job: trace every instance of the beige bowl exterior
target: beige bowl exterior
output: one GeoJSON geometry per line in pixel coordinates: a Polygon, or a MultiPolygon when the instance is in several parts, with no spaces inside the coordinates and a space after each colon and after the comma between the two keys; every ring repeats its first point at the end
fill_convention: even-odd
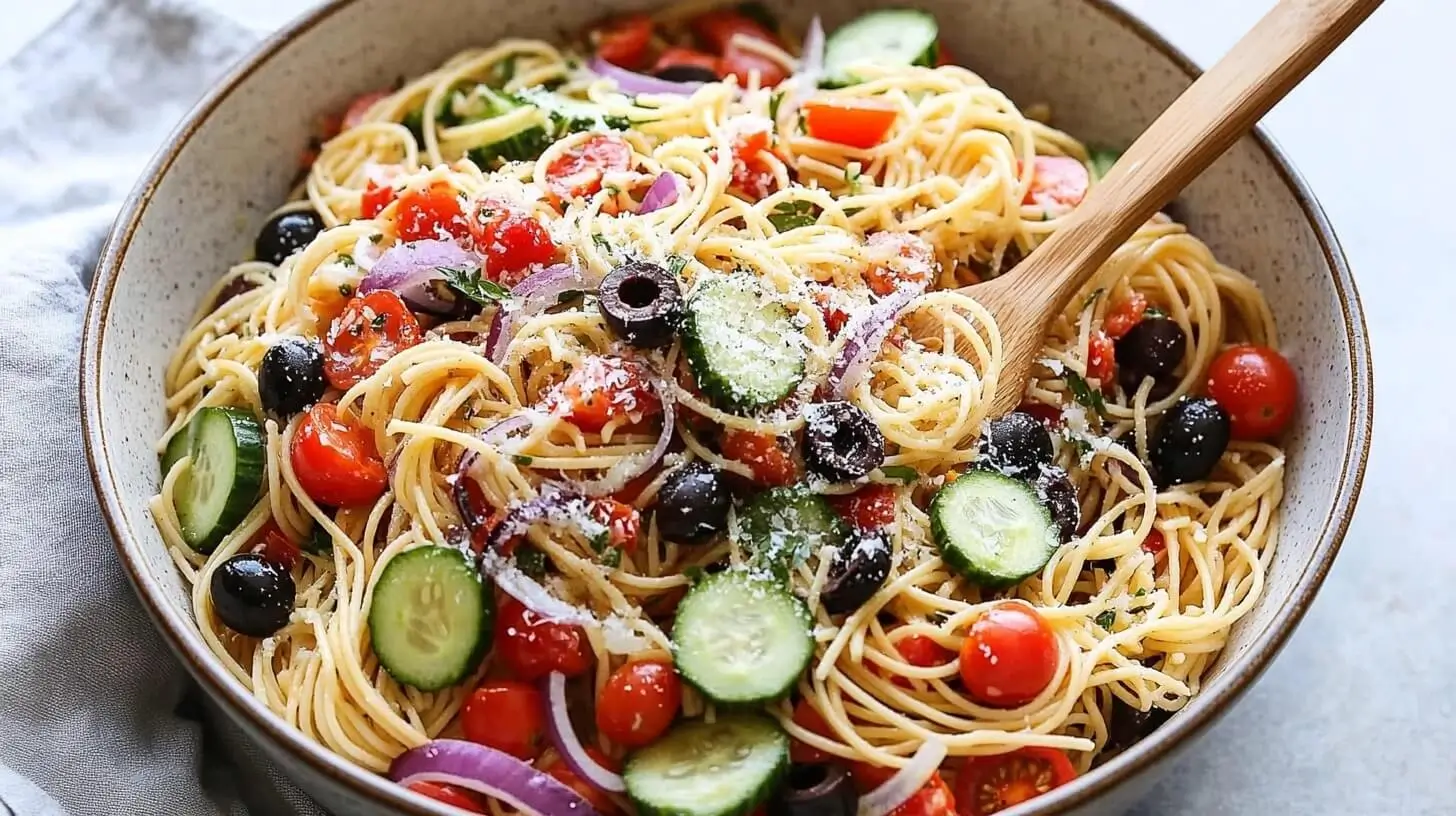
{"type": "MultiPolygon", "coordinates": [[[[176,572],[146,510],[159,478],[153,442],[165,425],[162,382],[165,364],[203,292],[231,263],[246,256],[257,228],[285,194],[316,116],[344,106],[353,96],[431,68],[459,49],[509,35],[553,38],[613,9],[642,8],[642,2],[446,0],[337,0],[262,43],[192,112],[155,159],[122,210],[101,258],[87,314],[80,374],[85,440],[99,500],[140,598],[177,654],[220,708],[317,800],[339,814],[448,814],[451,810],[416,797],[320,748],[274,717],[214,660],[194,626],[187,588],[176,572]]],[[[1258,677],[1298,623],[1336,554],[1354,508],[1368,451],[1372,406],[1370,352],[1355,286],[1329,225],[1312,195],[1266,137],[1245,138],[1180,199],[1188,221],[1224,261],[1251,274],[1266,291],[1278,320],[1281,342],[1301,377],[1301,413],[1288,442],[1289,465],[1279,545],[1262,602],[1242,623],[1201,695],[1151,737],[1086,776],[1007,814],[1111,813],[1126,807],[1258,677]]],[[[1145,27],[1104,0],[926,0],[918,5],[936,14],[952,54],[1023,104],[1050,102],[1057,125],[1091,144],[1126,144],[1190,82],[1196,71],[1188,60],[1145,27]]],[[[868,0],[822,0],[818,4],[777,2],[788,23],[802,29],[815,9],[831,27],[879,4],[868,0]]]]}

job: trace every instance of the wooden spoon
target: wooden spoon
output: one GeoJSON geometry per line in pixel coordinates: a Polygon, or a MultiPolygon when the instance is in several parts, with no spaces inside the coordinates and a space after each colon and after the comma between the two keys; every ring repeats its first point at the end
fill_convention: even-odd
{"type": "Polygon", "coordinates": [[[1003,340],[1003,363],[989,416],[999,416],[1016,408],[1023,396],[1033,363],[1042,349],[1050,324],[1084,283],[1135,231],[1244,134],[1379,6],[1382,0],[1282,0],[1211,69],[1198,78],[1139,138],[1061,226],[1009,274],[964,289],[994,315],[1003,340]]]}

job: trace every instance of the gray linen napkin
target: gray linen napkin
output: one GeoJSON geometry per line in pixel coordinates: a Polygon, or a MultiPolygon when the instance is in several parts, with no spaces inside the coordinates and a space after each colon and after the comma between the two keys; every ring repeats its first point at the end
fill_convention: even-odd
{"type": "Polygon", "coordinates": [[[85,0],[0,71],[0,178],[6,179],[0,213],[0,620],[0,801],[18,816],[82,816],[86,814],[317,814],[316,806],[225,728],[205,728],[195,687],[152,628],[117,562],[92,491],[81,446],[77,396],[79,327],[93,265],[119,204],[156,148],[191,104],[258,35],[216,16],[169,0],[85,0]]]}

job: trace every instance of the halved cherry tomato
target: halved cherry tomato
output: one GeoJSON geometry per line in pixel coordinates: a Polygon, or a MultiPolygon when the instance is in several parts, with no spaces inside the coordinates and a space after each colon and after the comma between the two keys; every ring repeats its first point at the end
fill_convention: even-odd
{"type": "Polygon", "coordinates": [[[709,50],[721,53],[727,48],[735,35],[740,35],[773,43],[778,42],[775,34],[758,22],[733,10],[724,8],[706,12],[694,18],[690,24],[691,30],[703,46],[709,50]]]}
{"type": "Polygon", "coordinates": [[[1030,800],[1070,781],[1078,775],[1064,752],[1052,748],[1028,746],[1003,754],[967,758],[957,773],[955,795],[959,805],[960,816],[988,816],[1030,800]]]}
{"type": "Polygon", "coordinates": [[[853,493],[827,497],[829,502],[840,515],[862,530],[875,530],[890,524],[896,519],[896,490],[888,485],[870,484],[853,493]]]}
{"type": "Polygon", "coordinates": [[[652,72],[656,74],[670,68],[681,67],[699,68],[717,75],[721,73],[721,65],[718,57],[695,49],[679,47],[669,47],[661,54],[653,65],[652,72]]]}
{"type": "Polygon", "coordinates": [[[1023,199],[1023,204],[1036,204],[1049,214],[1060,214],[1072,209],[1083,200],[1090,186],[1090,176],[1086,166],[1074,158],[1058,156],[1036,156],[1033,160],[1033,174],[1030,186],[1023,199]]]}
{"type": "Polygon", "coordinates": [[[611,674],[597,697],[596,720],[599,732],[613,742],[628,748],[638,748],[652,743],[665,733],[674,721],[682,700],[681,682],[671,663],[658,660],[645,660],[622,665],[611,674]]]}
{"type": "Polygon", "coordinates": [[[1125,299],[1115,304],[1103,320],[1102,329],[1111,339],[1116,340],[1122,337],[1142,320],[1148,306],[1147,299],[1143,294],[1134,291],[1125,299]]]}
{"type": "Polygon", "coordinates": [[[374,218],[395,200],[397,194],[393,186],[388,184],[380,185],[371,178],[361,196],[361,217],[370,219],[374,218]]]}
{"type": "Polygon", "coordinates": [[[734,76],[741,86],[746,86],[754,72],[758,75],[759,87],[765,88],[777,86],[787,78],[788,73],[782,64],[755,51],[750,50],[735,42],[730,44],[724,52],[721,62],[721,70],[724,76],[734,76]]]}
{"type": "Polygon", "coordinates": [[[943,40],[939,38],[936,43],[936,56],[935,67],[939,67],[954,64],[954,60],[943,40]]]}
{"type": "Polygon", "coordinates": [[[358,506],[371,503],[383,494],[388,485],[388,474],[370,431],[340,416],[336,404],[321,402],[314,405],[301,420],[290,447],[290,458],[294,474],[305,493],[318,504],[336,507],[358,506]]]}
{"type": "Polygon", "coordinates": [[[531,213],[508,202],[484,197],[473,204],[468,221],[468,228],[476,249],[486,256],[485,273],[489,278],[508,286],[518,283],[530,265],[550,263],[558,257],[559,250],[546,228],[531,213]]]}
{"type": "Polygon", "coordinates": [[[630,146],[618,136],[596,134],[569,148],[549,164],[546,170],[547,189],[558,205],[567,200],[590,196],[601,190],[603,177],[606,172],[621,172],[630,168],[632,153],[630,146]]]}
{"type": "Polygon", "coordinates": [[[731,187],[739,192],[750,201],[758,201],[772,193],[778,184],[771,167],[762,154],[768,151],[772,135],[766,130],[755,130],[739,135],[735,140],[733,147],[733,165],[731,187]]]}
{"type": "Polygon", "coordinates": [[[554,670],[569,677],[583,674],[592,667],[594,657],[588,648],[586,635],[580,626],[544,620],[513,598],[505,598],[500,606],[495,625],[495,653],[498,660],[517,678],[527,681],[539,680],[554,670]]]}
{"type": "MultiPolygon", "coordinates": [[[[890,812],[889,816],[956,816],[956,800],[949,787],[937,771],[919,790],[890,812]]],[[[861,795],[866,794],[882,785],[895,775],[896,769],[855,761],[850,767],[852,780],[861,795]]]]}
{"type": "Polygon", "coordinates": [[[340,315],[332,321],[324,340],[325,358],[325,375],[331,385],[345,391],[371,375],[393,356],[421,342],[424,338],[419,323],[398,295],[388,290],[377,290],[350,300],[340,315]]]}
{"type": "Polygon", "coordinates": [[[1141,544],[1141,549],[1146,552],[1158,556],[1163,555],[1166,551],[1167,546],[1165,538],[1162,532],[1155,528],[1153,528],[1141,544]]]}
{"type": "MultiPolygon", "coordinates": [[[[955,653],[945,648],[928,636],[913,634],[896,641],[894,647],[907,664],[919,667],[928,667],[941,666],[956,658],[955,653]]],[[[912,687],[910,679],[896,675],[892,680],[896,685],[908,688],[912,687]]]]}
{"type": "Polygon", "coordinates": [[[609,539],[606,546],[624,550],[629,553],[635,552],[641,527],[641,513],[632,505],[610,498],[603,497],[592,500],[587,511],[595,521],[607,527],[609,539]]]}
{"type": "Polygon", "coordinates": [[[1092,330],[1089,339],[1087,365],[1087,378],[1099,381],[1103,385],[1111,384],[1115,369],[1115,346],[1112,339],[1102,329],[1092,330]]]}
{"type": "Polygon", "coordinates": [[[1214,358],[1209,370],[1208,392],[1230,415],[1232,437],[1245,440],[1262,440],[1277,436],[1288,426],[1295,412],[1298,390],[1297,377],[1287,360],[1277,351],[1269,347],[1244,344],[1227,348],[1214,358]]]}
{"type": "Polygon", "coordinates": [[[840,304],[836,302],[837,288],[832,285],[816,285],[811,288],[811,296],[823,317],[827,330],[831,337],[836,336],[841,331],[848,320],[849,314],[840,304]]]}
{"type": "Polygon", "coordinates": [[[265,559],[290,570],[301,556],[300,548],[285,534],[277,523],[271,518],[251,540],[250,552],[261,554],[265,559]]]}
{"type": "Polygon", "coordinates": [[[780,446],[779,438],[771,434],[729,430],[725,433],[720,445],[723,456],[748,466],[756,482],[766,486],[786,486],[798,480],[797,467],[789,452],[780,446]]]}
{"type": "Polygon", "coordinates": [[[639,422],[662,411],[661,401],[649,385],[647,374],[641,364],[618,357],[592,356],[573,369],[556,393],[547,400],[550,409],[585,432],[597,433],[610,422],[624,420],[639,422]]]}
{"type": "MultiPolygon", "coordinates": [[[[829,738],[833,738],[833,734],[828,723],[807,699],[800,699],[795,705],[792,718],[793,722],[808,731],[829,738]]],[[[832,754],[795,739],[791,741],[790,752],[791,761],[798,764],[814,764],[832,761],[836,757],[832,754]]]]}
{"type": "MultiPolygon", "coordinates": [[[[594,810],[603,816],[611,816],[620,812],[617,805],[605,792],[579,777],[558,757],[554,758],[542,766],[541,770],[574,790],[589,802],[594,810]]],[[[595,746],[587,745],[584,750],[597,764],[614,773],[620,771],[620,765],[595,746]]]]}
{"type": "Polygon", "coordinates": [[[451,805],[471,813],[485,814],[489,812],[488,805],[483,796],[470,790],[443,783],[418,781],[408,784],[408,789],[425,797],[451,805]]]}
{"type": "Polygon", "coordinates": [[[348,130],[364,122],[364,117],[372,106],[379,101],[391,95],[390,90],[378,90],[363,94],[353,100],[343,115],[341,126],[343,130],[348,130]]]}
{"type": "Polygon", "coordinates": [[[513,680],[490,680],[482,683],[467,699],[461,710],[460,721],[465,739],[508,753],[523,760],[530,761],[538,755],[546,728],[544,699],[540,690],[530,683],[513,680]]]}
{"type": "Polygon", "coordinates": [[[921,237],[910,233],[889,231],[871,234],[866,241],[866,251],[870,264],[864,275],[866,283],[877,295],[884,296],[902,288],[923,292],[937,274],[937,264],[933,247],[921,237]]]}
{"type": "Polygon", "coordinates": [[[849,99],[829,98],[812,98],[803,103],[806,131],[811,137],[856,148],[867,149],[881,143],[899,116],[899,108],[888,100],[872,98],[849,99]]]}
{"type": "Polygon", "coordinates": [[[396,232],[402,241],[415,241],[427,239],[463,239],[469,233],[460,198],[448,184],[437,182],[423,190],[411,189],[400,194],[396,215],[396,232]]]}
{"type": "Polygon", "coordinates": [[[1059,663],[1059,647],[1054,633],[1043,617],[1031,605],[1018,601],[1002,601],[992,606],[972,623],[960,652],[960,675],[969,695],[984,705],[1002,708],[1015,708],[1035,699],[1051,682],[1059,663]]]}
{"type": "Polygon", "coordinates": [[[612,64],[634,70],[639,69],[644,65],[653,32],[653,22],[646,14],[632,14],[610,19],[594,29],[593,36],[598,55],[612,64]]]}

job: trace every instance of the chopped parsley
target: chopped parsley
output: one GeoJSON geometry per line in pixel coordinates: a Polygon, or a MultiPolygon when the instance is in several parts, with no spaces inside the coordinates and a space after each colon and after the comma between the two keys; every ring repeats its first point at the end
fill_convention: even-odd
{"type": "Polygon", "coordinates": [[[680,255],[672,254],[667,257],[667,268],[673,275],[680,275],[689,261],[688,258],[680,255]]]}
{"type": "Polygon", "coordinates": [[[512,454],[511,458],[513,462],[519,465],[528,466],[534,461],[532,457],[528,455],[516,454],[512,454]]]}
{"type": "Polygon", "coordinates": [[[819,208],[812,202],[800,200],[781,203],[772,211],[768,217],[770,221],[779,232],[786,232],[790,230],[815,224],[818,219],[819,208]]]}
{"type": "Polygon", "coordinates": [[[511,54],[491,68],[490,83],[493,87],[502,88],[515,77],[517,69],[517,55],[511,54]]]}
{"type": "Polygon", "coordinates": [[[600,560],[603,565],[615,569],[620,565],[622,556],[622,549],[618,547],[607,547],[602,551],[600,560]]]}
{"type": "Polygon", "coordinates": [[[703,579],[706,574],[704,569],[701,566],[693,565],[685,568],[681,573],[688,578],[690,582],[695,584],[703,579]]]}
{"type": "Polygon", "coordinates": [[[1092,307],[1105,292],[1104,288],[1098,288],[1091,292],[1084,301],[1079,311],[1085,311],[1092,307]]]}
{"type": "Polygon", "coordinates": [[[1094,622],[1106,631],[1111,632],[1116,619],[1116,614],[1114,610],[1107,610],[1097,615],[1094,622]]]}
{"type": "Polygon", "coordinates": [[[510,296],[510,290],[496,282],[483,278],[479,269],[436,267],[450,287],[465,297],[481,305],[508,300],[510,296]]]}
{"type": "Polygon", "coordinates": [[[1165,318],[1168,316],[1163,310],[1155,306],[1150,306],[1145,309],[1144,315],[1144,319],[1165,318]]]}
{"type": "Polygon", "coordinates": [[[374,244],[378,244],[383,241],[384,235],[379,233],[375,233],[369,237],[370,242],[374,244]]]}
{"type": "Polygon", "coordinates": [[[545,576],[547,564],[547,557],[542,551],[529,544],[522,544],[517,549],[515,555],[515,565],[521,572],[534,579],[539,580],[545,576]]]}
{"type": "Polygon", "coordinates": [[[862,175],[862,166],[860,162],[855,161],[847,164],[844,171],[844,178],[850,194],[859,194],[861,191],[862,175]]]}
{"type": "Polygon", "coordinates": [[[784,91],[776,91],[770,96],[769,107],[769,119],[776,122],[778,115],[784,96],[784,91]]]}
{"type": "Polygon", "coordinates": [[[919,473],[912,467],[901,465],[881,466],[881,473],[887,477],[901,481],[902,483],[909,484],[916,482],[919,477],[919,473]]]}
{"type": "Polygon", "coordinates": [[[349,283],[344,283],[339,285],[338,290],[341,295],[345,297],[352,297],[355,291],[355,289],[353,285],[349,283]]]}
{"type": "Polygon", "coordinates": [[[371,327],[375,330],[380,330],[384,329],[387,323],[387,315],[378,312],[371,320],[371,327]]]}
{"type": "Polygon", "coordinates": [[[1074,371],[1069,369],[1064,372],[1064,378],[1076,401],[1100,418],[1105,415],[1106,407],[1100,392],[1092,388],[1083,377],[1074,371]]]}
{"type": "Polygon", "coordinates": [[[350,267],[355,266],[356,264],[355,260],[351,254],[340,254],[336,257],[339,264],[350,267]]]}
{"type": "Polygon", "coordinates": [[[607,238],[600,234],[592,234],[592,240],[595,246],[604,253],[611,255],[615,254],[615,248],[607,238]]]}

